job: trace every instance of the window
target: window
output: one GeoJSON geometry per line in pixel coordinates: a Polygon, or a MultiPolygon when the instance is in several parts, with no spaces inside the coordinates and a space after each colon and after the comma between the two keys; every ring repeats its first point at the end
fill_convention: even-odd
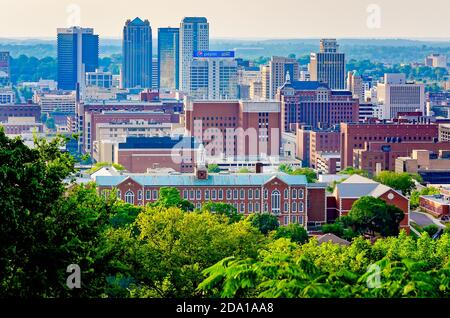
{"type": "Polygon", "coordinates": [[[297,216],[292,216],[292,223],[297,223],[297,216]]]}
{"type": "Polygon", "coordinates": [[[266,188],[264,191],[264,199],[268,199],[268,191],[266,188]]]}
{"type": "Polygon", "coordinates": [[[216,196],[217,192],[216,190],[212,190],[211,194],[212,194],[211,198],[212,196],[212,200],[216,200],[216,196]]]}
{"type": "Polygon", "coordinates": [[[227,200],[231,200],[232,198],[232,191],[231,190],[227,190],[227,200]]]}
{"type": "Polygon", "coordinates": [[[146,200],[151,200],[151,192],[152,191],[148,190],[146,192],[146,200]]]}
{"type": "Polygon", "coordinates": [[[234,200],[237,200],[238,198],[238,191],[236,188],[233,192],[233,196],[234,200]]]}
{"type": "Polygon", "coordinates": [[[218,199],[221,200],[223,199],[223,191],[221,188],[218,192],[218,199]]]}
{"type": "Polygon", "coordinates": [[[138,193],[138,200],[142,200],[143,194],[142,190],[139,190],[138,193]]]}
{"type": "Polygon", "coordinates": [[[303,225],[303,216],[298,216],[298,223],[303,225]]]}
{"type": "Polygon", "coordinates": [[[266,203],[264,203],[264,212],[268,212],[268,204],[266,203]]]}
{"type": "Polygon", "coordinates": [[[250,213],[253,212],[253,205],[250,201],[250,203],[248,203],[248,210],[250,213]]]}
{"type": "Polygon", "coordinates": [[[210,200],[210,190],[205,190],[204,194],[205,198],[205,200],[210,200]]]}
{"type": "Polygon", "coordinates": [[[300,202],[299,205],[299,212],[303,212],[304,206],[303,202],[300,202]]]}
{"type": "Polygon", "coordinates": [[[197,190],[196,193],[196,198],[197,200],[201,200],[201,190],[197,190]]]}
{"type": "Polygon", "coordinates": [[[292,203],[292,208],[291,212],[296,212],[297,208],[297,203],[295,202],[292,203]]]}
{"type": "Polygon", "coordinates": [[[299,189],[299,199],[303,199],[304,195],[304,193],[303,189],[299,189]]]}
{"type": "Polygon", "coordinates": [[[187,200],[188,198],[188,194],[189,196],[188,191],[189,190],[183,190],[183,198],[187,200]]]}
{"type": "Polygon", "coordinates": [[[240,212],[243,213],[244,213],[245,209],[245,205],[246,204],[242,203],[240,205],[240,212]]]}
{"type": "Polygon", "coordinates": [[[258,212],[259,214],[260,210],[260,205],[257,201],[255,204],[255,212],[258,212]]]}
{"type": "Polygon", "coordinates": [[[189,196],[191,200],[194,200],[195,199],[194,192],[193,190],[190,190],[190,192],[189,196]]]}
{"type": "Polygon", "coordinates": [[[250,189],[248,191],[248,199],[253,199],[253,191],[254,190],[250,189]]]}
{"type": "Polygon", "coordinates": [[[125,195],[125,202],[130,204],[134,204],[134,193],[131,191],[127,191],[125,195]]]}
{"type": "Polygon", "coordinates": [[[284,212],[288,212],[289,209],[288,202],[284,202],[284,212]]]}
{"type": "Polygon", "coordinates": [[[260,199],[260,191],[261,190],[257,189],[255,191],[255,199],[260,199]]]}
{"type": "Polygon", "coordinates": [[[121,191],[119,190],[117,190],[117,198],[120,199],[122,198],[121,193],[121,191]]]}
{"type": "Polygon", "coordinates": [[[298,190],[294,189],[292,191],[292,199],[296,199],[297,197],[297,191],[298,190]]]}
{"type": "Polygon", "coordinates": [[[284,191],[284,197],[285,199],[289,198],[289,191],[290,190],[286,189],[284,191]]]}
{"type": "Polygon", "coordinates": [[[284,225],[288,225],[289,223],[289,216],[285,216],[284,219],[284,225]]]}
{"type": "Polygon", "coordinates": [[[245,191],[246,190],[242,189],[240,191],[240,198],[241,200],[245,199],[245,191]]]}
{"type": "Polygon", "coordinates": [[[271,196],[271,207],[272,213],[278,214],[279,212],[280,214],[280,199],[281,195],[279,191],[277,190],[273,190],[271,196]]]}

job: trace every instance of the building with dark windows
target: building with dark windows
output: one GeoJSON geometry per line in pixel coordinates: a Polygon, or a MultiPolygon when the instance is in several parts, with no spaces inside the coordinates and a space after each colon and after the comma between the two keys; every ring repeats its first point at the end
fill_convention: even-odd
{"type": "Polygon", "coordinates": [[[153,174],[137,175],[101,176],[95,177],[99,193],[105,195],[113,189],[117,189],[119,198],[130,204],[143,205],[157,201],[159,194],[159,190],[163,187],[173,187],[179,190],[181,197],[192,202],[197,209],[209,201],[227,203],[233,205],[239,213],[246,214],[267,212],[277,216],[281,225],[296,223],[302,225],[306,228],[308,224],[326,223],[325,184],[308,184],[305,176],[291,176],[283,173],[267,174],[208,174],[206,167],[197,169],[195,174],[153,174]]]}
{"type": "Polygon", "coordinates": [[[152,29],[148,20],[144,21],[137,17],[133,20],[127,20],[123,30],[123,45],[122,84],[123,88],[152,88],[152,29]]]}
{"type": "Polygon", "coordinates": [[[70,28],[57,28],[57,59],[58,63],[57,74],[58,88],[64,90],[76,90],[78,82],[83,89],[85,82],[85,72],[94,72],[98,68],[99,46],[99,36],[95,35],[92,28],[86,28],[72,27],[70,28]]]}
{"type": "Polygon", "coordinates": [[[161,90],[166,90],[173,91],[179,89],[179,35],[180,33],[179,28],[167,28],[158,28],[158,85],[161,90]]]}
{"type": "Polygon", "coordinates": [[[9,52],[4,51],[6,52],[0,52],[0,87],[3,86],[7,86],[10,82],[10,56],[9,52]]]}
{"type": "Polygon", "coordinates": [[[328,85],[317,81],[291,81],[288,79],[284,85],[278,89],[277,100],[281,101],[283,125],[285,131],[289,131],[293,124],[297,123],[311,126],[312,129],[325,129],[330,128],[342,122],[348,123],[351,122],[358,122],[359,118],[359,99],[353,98],[353,94],[349,91],[335,90],[330,89],[328,85]]]}
{"type": "Polygon", "coordinates": [[[320,39],[320,53],[312,53],[310,57],[310,71],[311,81],[317,81],[328,84],[329,87],[334,90],[343,90],[346,86],[345,75],[346,77],[345,68],[345,53],[339,53],[339,46],[337,43],[336,39],[320,39]]]}

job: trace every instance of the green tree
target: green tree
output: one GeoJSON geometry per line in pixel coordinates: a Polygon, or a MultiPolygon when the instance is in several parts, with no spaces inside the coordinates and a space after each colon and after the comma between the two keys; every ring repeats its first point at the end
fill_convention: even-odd
{"type": "Polygon", "coordinates": [[[269,234],[269,232],[276,230],[279,226],[279,222],[277,217],[271,214],[267,213],[253,213],[255,214],[250,214],[248,217],[248,221],[257,229],[263,234],[265,235],[269,234]]]}
{"type": "Polygon", "coordinates": [[[281,238],[285,238],[289,239],[293,242],[299,243],[301,244],[305,243],[308,239],[308,234],[304,227],[303,227],[298,224],[296,224],[292,223],[286,226],[281,226],[277,228],[273,235],[274,240],[281,238]]]}
{"type": "Polygon", "coordinates": [[[216,164],[209,164],[208,167],[208,172],[211,173],[219,173],[221,171],[219,166],[216,164]]]}
{"type": "Polygon", "coordinates": [[[388,205],[384,200],[368,196],[359,198],[353,205],[348,215],[348,218],[356,232],[363,234],[364,233],[369,233],[373,235],[377,233],[385,237],[398,235],[400,222],[404,219],[404,214],[402,210],[392,205],[388,205]]]}
{"type": "Polygon", "coordinates": [[[309,168],[303,168],[293,169],[291,165],[281,164],[278,169],[281,173],[282,172],[292,175],[303,175],[307,178],[307,182],[309,183],[313,183],[317,181],[317,174],[313,169],[309,168]]]}
{"type": "Polygon", "coordinates": [[[397,173],[389,171],[382,171],[375,177],[375,181],[379,182],[392,188],[401,191],[404,195],[409,195],[414,188],[415,184],[413,179],[410,174],[406,173],[397,173]]]}
{"type": "Polygon", "coordinates": [[[357,169],[353,167],[348,167],[343,170],[342,170],[337,174],[348,175],[353,175],[355,174],[360,175],[364,177],[369,177],[368,171],[361,169],[357,169]]]}
{"type": "Polygon", "coordinates": [[[236,208],[233,205],[221,202],[212,202],[210,201],[202,205],[201,211],[204,212],[217,213],[215,214],[223,215],[227,216],[227,217],[231,223],[237,222],[243,219],[243,215],[238,213],[236,208]]]}
{"type": "Polygon", "coordinates": [[[179,190],[175,188],[171,187],[162,187],[159,192],[159,196],[157,201],[149,204],[154,207],[164,208],[175,207],[179,208],[184,211],[194,211],[194,205],[189,201],[181,198],[179,190]]]}
{"type": "Polygon", "coordinates": [[[423,230],[424,231],[428,233],[430,237],[431,237],[439,231],[439,227],[438,226],[434,224],[430,224],[430,225],[424,227],[423,230]]]}

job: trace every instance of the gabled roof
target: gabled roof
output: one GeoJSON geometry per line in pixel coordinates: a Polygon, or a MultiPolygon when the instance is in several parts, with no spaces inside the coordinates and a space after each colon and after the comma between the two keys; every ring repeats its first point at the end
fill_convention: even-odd
{"type": "Polygon", "coordinates": [[[327,233],[317,238],[318,240],[319,245],[326,242],[332,242],[333,244],[344,245],[348,245],[352,244],[350,242],[335,235],[330,233],[327,233]]]}
{"type": "Polygon", "coordinates": [[[340,184],[336,185],[336,190],[340,198],[358,198],[364,196],[369,196],[378,197],[382,195],[392,189],[389,187],[381,184],[373,180],[355,174],[351,176],[340,184]]]}
{"type": "Polygon", "coordinates": [[[274,174],[231,174],[227,175],[217,174],[210,174],[206,180],[199,179],[193,174],[167,175],[144,175],[146,174],[134,175],[108,176],[97,176],[96,181],[97,185],[108,187],[118,185],[128,178],[129,178],[145,186],[230,186],[260,186],[270,181],[275,177],[289,185],[307,185],[307,180],[305,176],[301,175],[294,176],[281,173],[274,174]]]}

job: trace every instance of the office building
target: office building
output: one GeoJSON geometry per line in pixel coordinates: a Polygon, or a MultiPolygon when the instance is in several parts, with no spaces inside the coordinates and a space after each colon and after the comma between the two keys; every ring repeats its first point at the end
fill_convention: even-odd
{"type": "Polygon", "coordinates": [[[158,86],[163,91],[174,91],[179,89],[179,56],[180,52],[179,48],[180,38],[180,28],[158,28],[158,86]]]}
{"type": "Polygon", "coordinates": [[[106,72],[99,70],[101,69],[96,69],[95,72],[86,72],[86,87],[92,87],[105,88],[107,89],[112,88],[112,73],[110,72],[106,72]]]}
{"type": "Polygon", "coordinates": [[[272,99],[275,97],[278,88],[282,86],[285,82],[287,74],[289,74],[291,80],[296,82],[299,78],[299,65],[296,59],[283,57],[273,56],[269,63],[269,87],[264,89],[269,91],[269,98],[272,99]]]}
{"type": "Polygon", "coordinates": [[[206,18],[202,17],[185,17],[180,24],[180,44],[179,51],[180,49],[179,58],[179,80],[180,90],[187,92],[189,91],[191,86],[190,82],[191,68],[191,64],[193,60],[193,55],[195,51],[209,51],[209,24],[206,18]]]}
{"type": "Polygon", "coordinates": [[[34,101],[41,106],[41,113],[50,113],[56,111],[61,112],[67,114],[74,114],[76,107],[76,92],[56,92],[54,93],[38,93],[34,95],[34,101]]]}
{"type": "Polygon", "coordinates": [[[159,89],[158,78],[158,72],[159,74],[158,65],[158,58],[153,57],[152,60],[152,89],[158,90],[159,89]]]}
{"type": "Polygon", "coordinates": [[[5,86],[9,85],[10,81],[10,56],[9,52],[3,51],[4,52],[0,52],[0,86],[5,86]]]}
{"type": "Polygon", "coordinates": [[[401,73],[394,74],[384,74],[384,83],[378,83],[377,88],[377,100],[378,106],[382,108],[383,119],[392,119],[396,118],[399,112],[414,112],[418,111],[425,114],[425,91],[424,84],[415,84],[406,82],[406,75],[401,73]]]}
{"type": "Polygon", "coordinates": [[[0,110],[0,122],[7,122],[9,117],[21,117],[34,118],[35,121],[38,122],[41,120],[41,109],[39,105],[35,104],[12,104],[8,105],[1,105],[0,110]]]}
{"type": "Polygon", "coordinates": [[[425,58],[425,66],[433,67],[436,68],[438,67],[443,68],[447,68],[447,56],[444,54],[431,54],[425,58]]]}
{"type": "Polygon", "coordinates": [[[0,88],[0,105],[9,104],[14,104],[15,102],[15,93],[11,88],[5,87],[7,88],[0,88]]]}
{"type": "Polygon", "coordinates": [[[339,46],[337,43],[336,39],[322,39],[320,42],[320,53],[312,53],[310,57],[310,77],[311,81],[317,81],[328,84],[329,87],[334,90],[344,90],[346,85],[345,80],[345,53],[339,53],[339,46]]]}
{"type": "Polygon", "coordinates": [[[191,71],[190,76],[189,96],[195,99],[206,99],[210,100],[229,99],[236,99],[238,94],[237,89],[238,76],[237,75],[237,63],[234,59],[234,51],[223,51],[218,52],[214,51],[196,51],[192,62],[190,68],[191,71]]]}
{"type": "Polygon", "coordinates": [[[348,72],[347,79],[347,90],[351,91],[353,95],[353,97],[358,99],[360,104],[365,102],[365,88],[362,77],[357,74],[356,71],[351,71],[353,72],[348,72]]]}
{"type": "Polygon", "coordinates": [[[152,29],[148,20],[144,21],[137,17],[133,20],[127,20],[123,30],[123,49],[122,80],[122,84],[123,88],[152,88],[152,29]]]}
{"type": "Polygon", "coordinates": [[[58,88],[64,90],[76,90],[78,83],[82,91],[85,85],[85,72],[94,72],[98,68],[99,46],[99,36],[94,34],[94,30],[90,28],[70,27],[72,28],[57,28],[57,62],[58,60],[57,76],[58,88]]]}

